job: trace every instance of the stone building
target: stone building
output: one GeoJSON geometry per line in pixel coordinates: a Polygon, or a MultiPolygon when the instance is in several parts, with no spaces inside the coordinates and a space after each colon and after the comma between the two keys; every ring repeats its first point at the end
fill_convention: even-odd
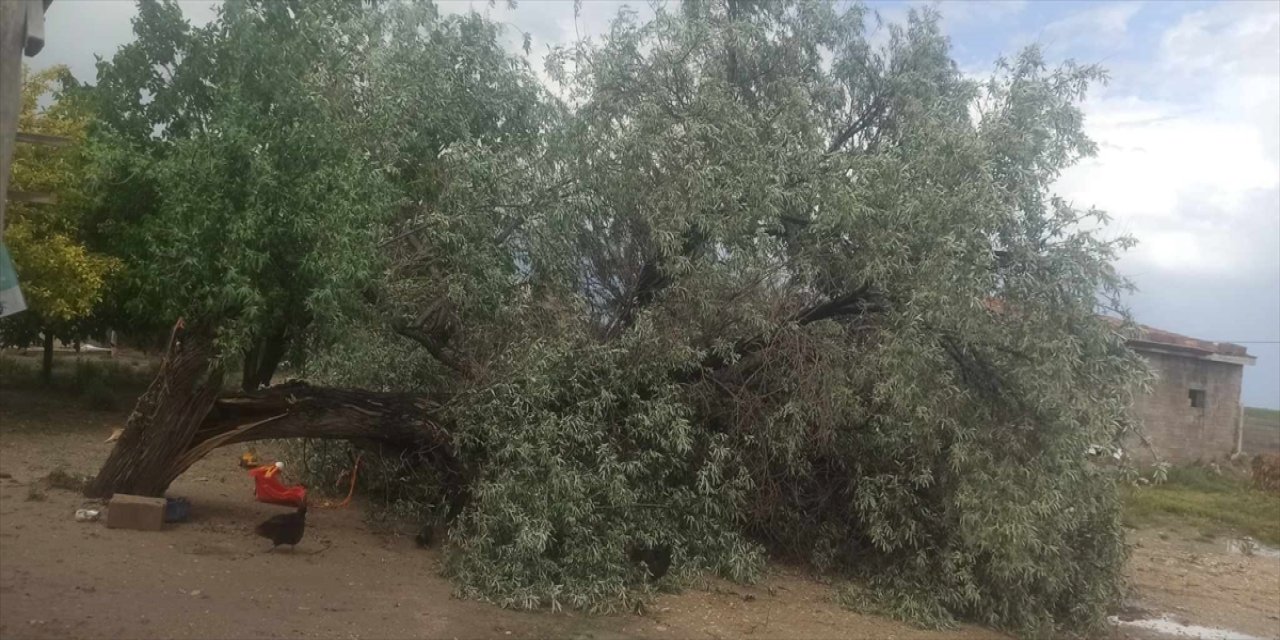
{"type": "MultiPolygon", "coordinates": [[[[1240,399],[1244,365],[1254,365],[1256,359],[1241,345],[1200,340],[1142,325],[1140,334],[1129,342],[1130,346],[1147,360],[1155,376],[1149,393],[1136,399],[1135,412],[1144,429],[1151,448],[1161,460],[1178,463],[1223,459],[1241,451],[1242,444],[1243,410],[1240,399]]],[[[1150,461],[1152,451],[1140,443],[1132,443],[1128,448],[1139,461],[1150,461]]]]}

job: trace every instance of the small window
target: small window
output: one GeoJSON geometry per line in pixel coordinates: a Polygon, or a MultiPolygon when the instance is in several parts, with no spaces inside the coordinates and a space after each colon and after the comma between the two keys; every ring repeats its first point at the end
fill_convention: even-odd
{"type": "Polygon", "coordinates": [[[1206,408],[1206,393],[1204,390],[1196,389],[1191,389],[1189,392],[1189,396],[1191,407],[1196,408],[1206,408]]]}

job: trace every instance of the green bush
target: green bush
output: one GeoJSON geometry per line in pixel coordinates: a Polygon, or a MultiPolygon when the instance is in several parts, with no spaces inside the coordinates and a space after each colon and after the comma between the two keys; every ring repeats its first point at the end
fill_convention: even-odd
{"type": "Polygon", "coordinates": [[[282,458],[290,462],[290,468],[308,488],[312,499],[343,500],[351,489],[351,473],[356,473],[356,491],[362,498],[368,519],[375,527],[390,531],[402,531],[405,525],[416,531],[424,526],[442,521],[444,513],[440,484],[433,467],[395,456],[380,456],[377,452],[360,450],[345,441],[317,440],[285,440],[270,442],[271,449],[281,451],[282,458]]]}

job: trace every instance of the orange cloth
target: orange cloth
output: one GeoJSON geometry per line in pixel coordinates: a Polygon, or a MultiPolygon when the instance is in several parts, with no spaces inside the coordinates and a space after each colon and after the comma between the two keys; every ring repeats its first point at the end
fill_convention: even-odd
{"type": "Polygon", "coordinates": [[[289,506],[299,506],[306,501],[306,487],[301,485],[287,486],[280,482],[277,476],[279,469],[274,465],[265,465],[251,469],[249,473],[255,480],[254,494],[259,502],[289,506]]]}

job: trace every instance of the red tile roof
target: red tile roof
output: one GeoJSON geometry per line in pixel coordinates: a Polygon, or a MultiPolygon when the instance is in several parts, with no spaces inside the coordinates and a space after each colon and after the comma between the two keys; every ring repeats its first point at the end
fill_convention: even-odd
{"type": "MultiPolygon", "coordinates": [[[[1135,337],[1130,339],[1130,343],[1169,347],[1205,355],[1211,354],[1240,357],[1250,357],[1245,346],[1226,342],[1218,342],[1203,340],[1144,325],[1137,325],[1138,333],[1135,337]]],[[[1108,321],[1118,326],[1120,322],[1117,318],[1106,317],[1108,321]]]]}
{"type": "Polygon", "coordinates": [[[1173,346],[1199,351],[1204,351],[1215,354],[1233,356],[1248,356],[1247,349],[1241,345],[1225,342],[1206,341],[1143,325],[1139,325],[1141,332],[1138,341],[1173,346]]]}
{"type": "MultiPolygon", "coordinates": [[[[1172,348],[1202,356],[1216,355],[1220,356],[1251,357],[1246,347],[1228,342],[1214,342],[1172,332],[1139,323],[1137,336],[1129,339],[1130,346],[1154,346],[1172,348]]],[[[1002,298],[990,297],[983,304],[994,314],[1004,314],[1007,306],[1002,298]]],[[[1121,324],[1119,317],[1101,316],[1115,327],[1121,324]]]]}
{"type": "MultiPolygon", "coordinates": [[[[1217,355],[1250,358],[1245,346],[1226,342],[1218,342],[1203,340],[1144,325],[1138,324],[1138,334],[1128,341],[1134,346],[1148,345],[1175,349],[1198,355],[1217,355]]],[[[997,314],[1005,312],[1007,306],[1002,299],[990,297],[984,301],[984,306],[990,311],[997,314]]],[[[1122,324],[1120,319],[1103,315],[1105,320],[1118,327],[1122,324]]]]}

